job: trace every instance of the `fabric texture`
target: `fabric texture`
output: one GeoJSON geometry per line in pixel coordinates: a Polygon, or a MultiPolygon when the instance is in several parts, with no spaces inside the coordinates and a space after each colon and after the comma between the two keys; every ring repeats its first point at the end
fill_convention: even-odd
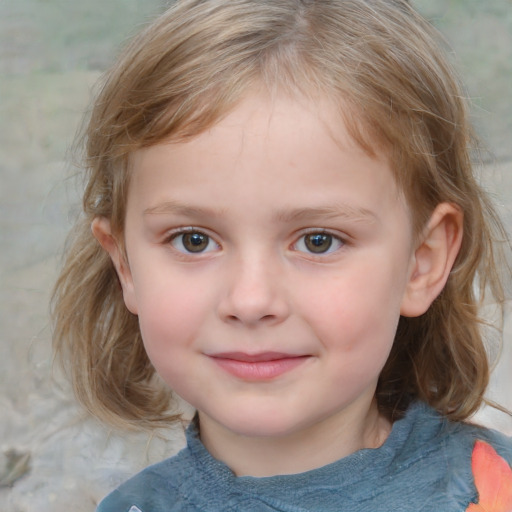
{"type": "Polygon", "coordinates": [[[423,403],[413,403],[404,418],[394,423],[390,436],[380,448],[361,450],[327,466],[300,474],[262,478],[236,477],[226,465],[214,459],[200,441],[196,420],[187,429],[187,446],[175,456],[146,469],[119,487],[102,501],[96,512],[222,512],[309,512],[313,511],[330,512],[417,512],[421,511],[452,512],[512,512],[510,497],[512,490],[512,439],[492,430],[467,424],[450,422],[423,403]]]}
{"type": "Polygon", "coordinates": [[[499,456],[492,446],[481,441],[476,441],[472,457],[472,466],[475,483],[479,497],[478,504],[472,504],[468,507],[467,512],[512,512],[512,469],[506,461],[506,460],[499,456]]]}

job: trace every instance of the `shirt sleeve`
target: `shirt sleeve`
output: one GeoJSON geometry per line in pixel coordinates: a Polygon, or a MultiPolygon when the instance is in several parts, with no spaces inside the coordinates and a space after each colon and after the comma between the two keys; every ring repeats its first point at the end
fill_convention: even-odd
{"type": "Polygon", "coordinates": [[[489,444],[483,441],[476,441],[472,455],[472,469],[475,485],[478,492],[478,502],[470,504],[466,512],[512,512],[512,469],[508,462],[496,452],[496,450],[489,444]]]}

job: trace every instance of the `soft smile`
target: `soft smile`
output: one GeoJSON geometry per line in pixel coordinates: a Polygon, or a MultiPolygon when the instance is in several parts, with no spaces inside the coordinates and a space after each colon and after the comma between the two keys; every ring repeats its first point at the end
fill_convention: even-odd
{"type": "Polygon", "coordinates": [[[225,371],[238,378],[249,381],[263,381],[272,379],[290,371],[303,363],[309,359],[310,355],[295,355],[283,353],[271,352],[267,352],[256,354],[249,354],[238,352],[212,354],[214,355],[208,355],[217,365],[225,371]]]}

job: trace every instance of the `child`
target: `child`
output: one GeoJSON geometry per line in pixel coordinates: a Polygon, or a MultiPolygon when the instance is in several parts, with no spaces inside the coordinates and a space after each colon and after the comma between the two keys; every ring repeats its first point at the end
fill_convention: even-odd
{"type": "Polygon", "coordinates": [[[85,214],[75,229],[66,265],[57,284],[54,305],[56,350],[71,368],[77,396],[92,413],[114,424],[142,428],[164,427],[179,419],[172,406],[170,389],[198,410],[187,431],[187,447],[174,457],[143,471],[109,495],[99,506],[99,512],[238,511],[512,511],[512,442],[501,434],[464,422],[480,407],[489,377],[474,282],[501,305],[503,300],[494,241],[505,234],[473,175],[468,152],[472,138],[461,90],[435,42],[432,28],[403,0],[180,0],[132,42],[105,80],[88,124],[86,147],[88,179],[84,197],[85,214]]]}

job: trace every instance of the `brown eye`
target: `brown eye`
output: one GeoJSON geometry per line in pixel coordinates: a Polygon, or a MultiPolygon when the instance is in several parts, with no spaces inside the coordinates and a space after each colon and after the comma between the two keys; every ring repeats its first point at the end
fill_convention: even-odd
{"type": "Polygon", "coordinates": [[[313,233],[304,236],[304,243],[309,252],[316,253],[325,253],[331,248],[333,241],[333,236],[328,234],[322,233],[313,233]]]}
{"type": "Polygon", "coordinates": [[[311,255],[327,255],[338,250],[344,246],[344,240],[337,236],[323,231],[313,231],[300,237],[293,245],[293,249],[300,252],[311,255]]]}
{"type": "Polygon", "coordinates": [[[183,247],[190,252],[201,252],[205,250],[208,245],[209,241],[209,237],[202,233],[188,233],[183,235],[183,247]]]}
{"type": "Polygon", "coordinates": [[[217,245],[209,236],[204,233],[197,231],[189,231],[191,232],[180,233],[174,236],[171,241],[174,248],[184,253],[197,253],[208,252],[216,249],[217,245]]]}

